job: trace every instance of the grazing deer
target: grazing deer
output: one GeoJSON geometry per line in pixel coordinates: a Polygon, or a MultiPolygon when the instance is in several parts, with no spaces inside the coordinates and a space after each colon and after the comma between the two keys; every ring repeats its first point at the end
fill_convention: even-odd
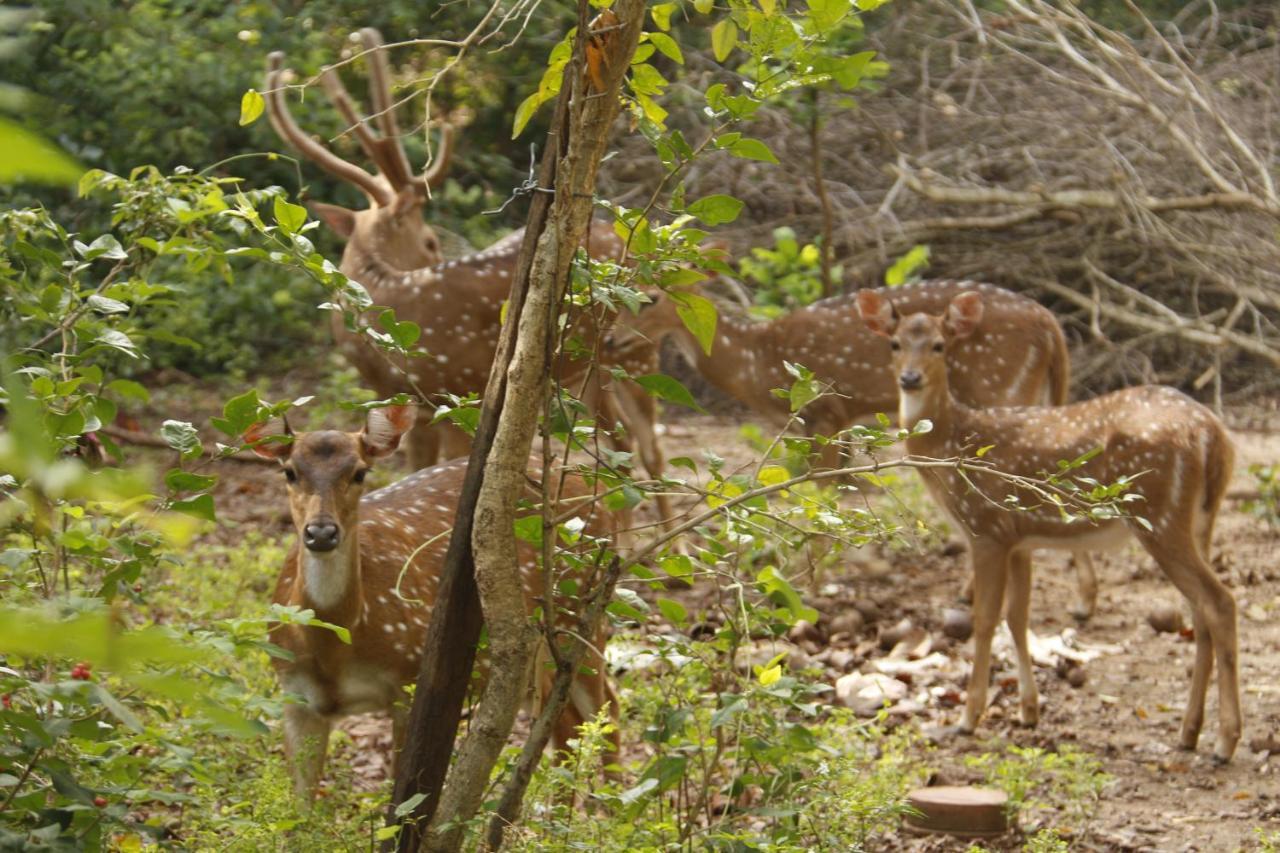
{"type": "MultiPolygon", "coordinates": [[[[890,363],[890,345],[861,324],[853,294],[828,298],[768,322],[750,322],[721,313],[711,353],[705,353],[678,317],[672,300],[663,298],[645,308],[631,326],[654,340],[672,336],[683,354],[709,382],[755,411],[781,421],[790,416],[789,401],[772,393],[773,389],[792,385],[784,362],[803,364],[835,392],[810,403],[802,413],[809,430],[818,435],[832,435],[897,407],[897,388],[885,368],[890,363]]],[[[1065,403],[1069,387],[1070,362],[1064,334],[1052,313],[1031,299],[988,284],[960,281],[934,280],[872,292],[891,297],[903,311],[939,313],[954,296],[968,289],[982,294],[987,306],[981,326],[967,339],[956,343],[949,373],[953,391],[959,400],[974,406],[1065,403]]],[[[1080,553],[1077,566],[1079,600],[1073,613],[1082,620],[1094,614],[1098,583],[1090,555],[1080,553]]],[[[821,463],[829,468],[837,462],[837,447],[829,444],[823,451],[821,463]]]]}
{"type": "MultiPolygon", "coordinates": [[[[313,610],[317,618],[350,631],[349,645],[328,628],[282,624],[271,631],[271,641],[292,653],[293,660],[273,660],[283,689],[302,697],[303,703],[286,705],[284,717],[285,748],[296,792],[306,802],[313,800],[323,768],[331,722],[346,715],[370,711],[392,711],[397,754],[403,742],[405,686],[415,681],[467,460],[463,459],[418,471],[390,486],[364,495],[362,483],[372,464],[393,452],[416,417],[410,405],[371,410],[361,432],[320,431],[293,435],[290,443],[263,442],[274,431],[266,424],[255,425],[244,437],[259,455],[279,462],[286,476],[290,510],[297,536],[278,579],[273,602],[313,610]]],[[[553,741],[562,750],[579,725],[605,708],[616,719],[616,698],[603,668],[604,629],[595,637],[571,688],[571,701],[557,724],[553,741]]],[[[544,599],[543,575],[530,548],[521,545],[521,568],[530,612],[544,599]]],[[[592,519],[589,508],[587,530],[603,536],[613,533],[612,519],[605,514],[592,519]]],[[[537,694],[545,697],[552,681],[545,672],[538,672],[537,694]]],[[[565,626],[576,630],[576,621],[559,602],[559,618],[565,626]]],[[[590,494],[578,479],[570,477],[570,493],[590,494]]]]}
{"type": "MultiPolygon", "coordinates": [[[[311,203],[311,209],[346,242],[340,267],[343,273],[366,288],[374,304],[393,308],[398,319],[417,323],[427,350],[410,359],[391,359],[362,335],[348,330],[340,314],[331,320],[335,338],[364,381],[381,396],[419,392],[434,400],[448,394],[464,396],[484,389],[497,346],[502,309],[511,285],[522,235],[512,234],[485,250],[444,263],[437,234],[422,220],[429,189],[443,181],[452,150],[453,130],[445,125],[434,164],[420,176],[411,170],[396,121],[387,60],[378,31],[366,28],[359,33],[370,64],[369,87],[377,128],[359,116],[335,69],[325,69],[320,77],[325,89],[377,170],[375,175],[340,157],[303,132],[290,113],[285,96],[284,56],[278,51],[269,55],[264,91],[268,116],[279,137],[328,173],[359,188],[369,201],[366,209],[355,211],[330,204],[311,203]]],[[[656,431],[657,408],[649,395],[631,383],[606,386],[598,373],[588,376],[584,388],[582,366],[564,366],[559,374],[564,385],[584,398],[599,415],[602,427],[613,428],[615,419],[622,422],[647,472],[660,477],[666,465],[656,431]]],[[[416,468],[467,453],[469,438],[449,424],[431,425],[431,411],[422,410],[418,427],[406,438],[411,465],[416,468]]],[[[619,257],[623,244],[608,223],[593,222],[586,246],[595,257],[619,257]]],[[[613,362],[634,376],[656,371],[657,351],[646,344],[629,347],[626,357],[613,362]]],[[[656,498],[661,518],[672,516],[665,496],[656,498]]],[[[588,321],[581,336],[590,343],[598,332],[588,321]]]]}
{"type": "Polygon", "coordinates": [[[1138,511],[1149,526],[1130,518],[1104,521],[1066,520],[1058,509],[993,473],[936,467],[921,471],[930,494],[967,534],[973,573],[975,654],[961,730],[972,733],[986,708],[992,636],[1003,604],[1016,649],[1022,722],[1033,726],[1038,720],[1038,699],[1027,638],[1031,584],[1031,553],[1035,548],[1078,549],[1115,546],[1134,536],[1188,601],[1193,609],[1196,647],[1191,690],[1181,729],[1180,746],[1194,750],[1202,727],[1208,682],[1215,660],[1218,667],[1219,728],[1215,759],[1221,763],[1231,759],[1242,731],[1238,680],[1236,605],[1231,592],[1218,580],[1208,562],[1215,518],[1232,475],[1233,449],[1223,425],[1209,410],[1170,387],[1148,386],[1120,390],[1089,401],[1058,407],[971,408],[957,398],[952,387],[962,371],[961,348],[982,324],[987,294],[974,291],[955,294],[944,311],[909,313],[877,291],[860,291],[856,300],[868,330],[889,340],[893,353],[890,375],[898,385],[900,426],[908,428],[927,418],[933,430],[906,439],[910,455],[942,459],[972,456],[979,448],[990,447],[982,458],[998,471],[1034,478],[1057,470],[1057,462],[1100,450],[1080,472],[1103,483],[1137,475],[1130,491],[1142,498],[1138,511]]]}

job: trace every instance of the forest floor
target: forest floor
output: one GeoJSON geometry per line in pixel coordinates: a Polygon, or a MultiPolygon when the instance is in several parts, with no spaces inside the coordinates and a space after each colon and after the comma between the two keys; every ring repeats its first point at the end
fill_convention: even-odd
{"type": "MultiPolygon", "coordinates": [[[[1217,727],[1216,685],[1211,687],[1205,730],[1197,753],[1177,751],[1177,737],[1195,646],[1184,634],[1155,632],[1145,617],[1159,603],[1180,604],[1180,597],[1137,545],[1097,557],[1100,593],[1096,615],[1082,626],[1071,615],[1076,583],[1063,554],[1038,554],[1031,629],[1040,641],[1063,639],[1088,657],[1083,685],[1072,687],[1049,647],[1037,673],[1042,712],[1035,730],[1019,727],[1011,648],[999,642],[992,705],[977,736],[939,740],[926,759],[941,784],[969,784],[982,778],[964,759],[1008,745],[1048,747],[1069,743],[1096,755],[1111,778],[1095,811],[1074,828],[1074,849],[1201,851],[1256,849],[1256,828],[1280,829],[1280,756],[1254,752],[1250,743],[1280,738],[1280,569],[1276,556],[1280,531],[1246,511],[1241,497],[1257,489],[1247,467],[1280,459],[1280,429],[1263,412],[1230,412],[1238,454],[1233,492],[1220,517],[1215,540],[1215,569],[1236,596],[1239,609],[1241,679],[1245,732],[1233,764],[1216,768],[1210,758],[1217,727]]],[[[792,647],[831,684],[848,673],[876,671],[889,656],[879,637],[905,619],[918,629],[906,660],[907,695],[891,709],[890,722],[927,728],[957,722],[971,645],[948,637],[942,631],[945,610],[966,607],[957,600],[967,574],[966,556],[955,540],[932,536],[908,548],[872,546],[850,554],[811,583],[804,597],[821,615],[815,629],[792,647]]],[[[219,529],[210,536],[225,543],[256,529],[273,538],[291,536],[282,476],[267,466],[225,462],[217,464],[219,529]]],[[[753,457],[739,431],[742,418],[723,415],[682,415],[671,420],[665,440],[667,454],[700,457],[702,447],[713,447],[731,469],[753,457]]],[[[384,772],[389,726],[358,717],[344,726],[356,746],[343,748],[371,781],[384,772]]],[[[217,395],[212,389],[175,385],[157,395],[150,409],[194,421],[204,433],[217,395]]],[[[971,841],[902,833],[879,839],[876,850],[964,851],[971,841]]],[[[906,506],[933,524],[939,520],[914,481],[907,489],[906,506]]],[[[715,591],[696,588],[681,593],[692,613],[709,605],[715,591]]],[[[355,428],[353,414],[329,412],[324,419],[337,428],[355,428]]],[[[1017,849],[1018,838],[981,840],[991,850],[1017,849]]],[[[263,566],[262,591],[266,595],[278,567],[263,566]]],[[[132,451],[130,456],[151,457],[159,466],[161,451],[132,451]]],[[[137,425],[154,431],[159,421],[137,425]]]]}

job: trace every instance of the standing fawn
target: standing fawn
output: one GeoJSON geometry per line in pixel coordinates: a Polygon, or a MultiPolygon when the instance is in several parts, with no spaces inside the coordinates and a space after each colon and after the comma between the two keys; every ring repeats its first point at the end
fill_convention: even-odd
{"type": "Polygon", "coordinates": [[[974,409],[956,399],[952,387],[957,350],[982,322],[985,296],[976,292],[959,293],[942,314],[916,313],[904,316],[880,292],[860,291],[857,301],[866,327],[889,340],[893,351],[892,374],[898,384],[900,426],[910,428],[924,418],[933,423],[930,432],[912,436],[905,442],[910,455],[940,459],[972,456],[979,448],[990,447],[983,460],[999,471],[1033,478],[1057,470],[1057,461],[1099,450],[1080,473],[1106,483],[1137,474],[1130,491],[1142,497],[1138,512],[1150,527],[1131,519],[1065,521],[1059,511],[994,473],[935,467],[920,471],[931,495],[966,533],[972,562],[975,654],[961,730],[972,733],[986,708],[992,638],[1003,603],[1016,650],[1022,722],[1032,726],[1038,721],[1038,699],[1027,638],[1031,584],[1031,552],[1038,547],[1070,550],[1115,546],[1134,536],[1188,601],[1194,614],[1196,652],[1190,694],[1181,729],[1180,746],[1194,750],[1202,727],[1209,679],[1216,658],[1218,669],[1219,728],[1215,759],[1221,763],[1231,759],[1242,731],[1238,681],[1236,606],[1231,592],[1218,580],[1208,563],[1214,521],[1232,474],[1233,449],[1224,427],[1212,413],[1176,390],[1158,386],[1130,388],[1069,406],[974,409]]]}
{"type": "MultiPolygon", "coordinates": [[[[266,423],[255,426],[244,436],[259,455],[280,462],[286,477],[291,516],[298,535],[278,579],[273,602],[313,610],[317,618],[350,631],[349,645],[328,628],[284,624],[271,631],[272,641],[293,654],[293,661],[273,660],[282,687],[303,699],[284,708],[285,749],[296,793],[308,804],[314,797],[323,768],[331,724],[342,716],[371,711],[392,711],[397,754],[403,742],[405,686],[415,681],[467,459],[420,470],[391,486],[364,495],[362,483],[373,462],[392,453],[416,418],[411,405],[371,410],[360,432],[322,431],[298,434],[287,444],[262,442],[273,431],[266,423]]],[[[596,635],[572,686],[571,700],[554,731],[556,749],[563,749],[580,724],[606,708],[616,721],[617,705],[601,656],[606,636],[596,635]]],[[[543,577],[531,549],[521,546],[521,565],[527,603],[531,613],[544,596],[543,577]]],[[[613,532],[609,516],[589,519],[585,530],[607,536],[613,532]]],[[[541,698],[550,688],[550,676],[539,670],[535,689],[541,698]]],[[[576,620],[557,601],[558,621],[575,630],[576,620]]],[[[581,483],[570,477],[572,494],[590,494],[581,483]]]]}
{"type": "MultiPolygon", "coordinates": [[[[654,305],[645,308],[631,326],[656,340],[670,335],[704,378],[755,411],[781,421],[790,416],[789,402],[772,391],[792,384],[783,362],[803,364],[836,392],[812,402],[802,413],[808,429],[817,435],[831,435],[897,406],[897,387],[887,369],[891,355],[889,344],[862,325],[853,294],[829,298],[768,322],[746,321],[721,314],[711,352],[704,352],[676,314],[674,301],[660,297],[654,305]]],[[[902,311],[940,313],[954,296],[969,289],[981,293],[987,307],[979,328],[953,348],[949,374],[953,393],[970,406],[1064,404],[1069,388],[1070,362],[1064,335],[1054,315],[1033,300],[992,285],[965,281],[932,280],[874,293],[892,297],[902,311]]],[[[1096,576],[1088,552],[1081,552],[1077,561],[1079,601],[1073,612],[1082,620],[1094,614],[1097,592],[1096,576]]],[[[835,445],[826,446],[821,463],[829,468],[837,462],[835,445]]]]}

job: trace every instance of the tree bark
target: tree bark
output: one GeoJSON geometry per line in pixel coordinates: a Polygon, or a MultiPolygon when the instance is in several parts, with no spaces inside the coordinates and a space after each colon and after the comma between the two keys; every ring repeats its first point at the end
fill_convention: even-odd
{"type": "Polygon", "coordinates": [[[435,606],[394,802],[402,803],[418,792],[427,795],[400,833],[399,850],[454,851],[462,845],[466,822],[477,812],[494,766],[514,723],[537,637],[526,616],[513,529],[516,499],[522,492],[537,417],[549,387],[552,336],[574,254],[589,228],[597,170],[620,107],[618,95],[642,28],[645,0],[621,0],[589,27],[587,2],[580,0],[577,43],[565,75],[540,176],[540,187],[554,187],[554,195],[536,193],[505,327],[486,390],[484,408],[446,562],[442,593],[435,606]],[[439,781],[448,765],[478,635],[471,589],[477,590],[489,638],[489,678],[442,793],[439,781]],[[424,821],[430,821],[425,835],[419,835],[424,821]]]}

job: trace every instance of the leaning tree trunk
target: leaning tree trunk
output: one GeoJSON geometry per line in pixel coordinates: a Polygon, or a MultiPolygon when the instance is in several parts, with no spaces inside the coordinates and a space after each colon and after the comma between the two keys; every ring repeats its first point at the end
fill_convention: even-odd
{"type": "Polygon", "coordinates": [[[515,503],[522,490],[537,418],[549,388],[551,341],[574,255],[589,227],[598,167],[620,107],[619,90],[640,36],[645,0],[622,0],[588,26],[588,3],[580,0],[578,36],[565,76],[540,174],[540,186],[555,193],[536,192],[504,330],[484,397],[485,403],[445,567],[445,583],[434,609],[394,800],[398,805],[420,793],[425,795],[399,834],[398,849],[456,850],[462,845],[465,824],[478,809],[495,764],[511,730],[537,639],[526,617],[514,535],[515,503]],[[451,753],[478,635],[471,592],[476,589],[489,635],[489,679],[442,793],[440,784],[451,753]]]}

